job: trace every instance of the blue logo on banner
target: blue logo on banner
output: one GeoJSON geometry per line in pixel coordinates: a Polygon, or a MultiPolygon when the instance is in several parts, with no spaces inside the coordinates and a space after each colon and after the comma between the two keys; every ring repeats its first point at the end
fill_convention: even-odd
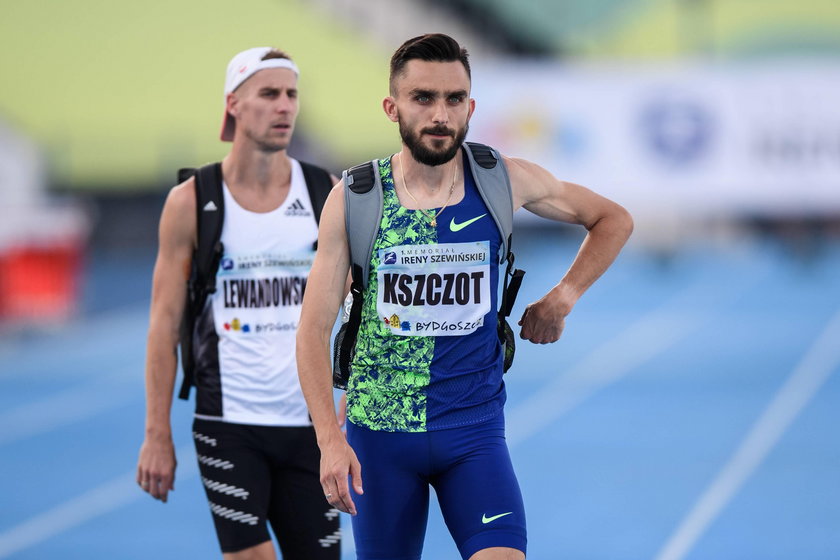
{"type": "Polygon", "coordinates": [[[397,261],[397,257],[395,252],[386,252],[384,255],[383,264],[395,264],[397,261]]]}
{"type": "Polygon", "coordinates": [[[234,262],[232,259],[228,258],[223,258],[221,261],[221,268],[226,271],[228,270],[232,270],[234,267],[234,262]]]}
{"type": "Polygon", "coordinates": [[[656,155],[670,164],[687,164],[704,156],[710,147],[714,130],[713,118],[707,108],[694,101],[661,100],[650,105],[642,112],[642,126],[645,140],[656,155]]]}

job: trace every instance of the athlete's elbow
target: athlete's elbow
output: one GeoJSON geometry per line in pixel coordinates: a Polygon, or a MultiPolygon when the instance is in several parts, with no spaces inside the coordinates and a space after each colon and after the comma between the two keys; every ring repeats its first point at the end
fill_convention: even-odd
{"type": "Polygon", "coordinates": [[[634,226],[634,222],[630,213],[623,207],[613,202],[608,209],[602,213],[594,220],[590,223],[584,224],[587,230],[592,234],[602,236],[606,236],[620,240],[625,243],[632,233],[634,226]]]}
{"type": "Polygon", "coordinates": [[[630,212],[620,205],[615,205],[617,206],[613,220],[616,233],[616,235],[625,241],[631,236],[634,229],[634,221],[630,212]]]}

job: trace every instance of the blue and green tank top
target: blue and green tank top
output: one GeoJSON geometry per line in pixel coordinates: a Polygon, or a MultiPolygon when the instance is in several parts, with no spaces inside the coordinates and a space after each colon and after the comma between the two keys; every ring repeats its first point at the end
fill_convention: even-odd
{"type": "Polygon", "coordinates": [[[348,419],[355,424],[379,431],[420,432],[445,429],[481,422],[500,414],[505,400],[501,347],[497,334],[497,323],[500,234],[479,193],[465,157],[463,161],[465,193],[462,201],[446,208],[433,228],[429,217],[421,211],[403,208],[396,194],[390,158],[378,161],[383,191],[383,213],[372,252],[369,281],[363,297],[362,315],[347,392],[348,419]]]}

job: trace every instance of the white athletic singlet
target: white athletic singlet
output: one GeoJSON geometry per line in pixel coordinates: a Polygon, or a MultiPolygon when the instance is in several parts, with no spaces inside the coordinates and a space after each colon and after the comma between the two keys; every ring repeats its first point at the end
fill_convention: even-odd
{"type": "MultiPolygon", "coordinates": [[[[224,224],[221,237],[224,249],[216,279],[216,290],[210,302],[217,341],[219,383],[213,383],[221,394],[221,416],[196,413],[198,417],[238,423],[281,426],[307,426],[311,423],[299,383],[295,358],[295,341],[304,290],[314,256],[314,244],[317,238],[317,226],[300,164],[292,159],[291,187],[285,201],[275,210],[265,213],[256,213],[244,209],[235,201],[226,184],[223,188],[225,208],[224,224]]],[[[204,391],[214,391],[209,386],[204,391]]],[[[218,394],[212,400],[218,402],[218,394]]]]}

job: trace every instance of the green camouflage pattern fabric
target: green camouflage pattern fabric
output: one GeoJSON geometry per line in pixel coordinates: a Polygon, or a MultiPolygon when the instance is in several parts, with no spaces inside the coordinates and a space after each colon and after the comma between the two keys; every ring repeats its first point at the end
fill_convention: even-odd
{"type": "Polygon", "coordinates": [[[430,367],[434,351],[434,337],[393,335],[377,311],[377,269],[380,263],[379,250],[401,245],[432,244],[437,242],[436,232],[422,213],[402,207],[396,194],[390,158],[379,160],[379,172],[383,188],[384,210],[371,258],[369,283],[364,294],[362,314],[347,391],[347,418],[354,423],[377,431],[426,432],[426,392],[430,379],[430,367]]]}

